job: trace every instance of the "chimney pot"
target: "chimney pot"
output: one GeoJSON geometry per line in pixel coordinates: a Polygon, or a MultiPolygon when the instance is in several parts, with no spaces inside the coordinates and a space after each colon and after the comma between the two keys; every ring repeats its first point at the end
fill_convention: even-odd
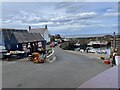
{"type": "Polygon", "coordinates": [[[29,30],[31,30],[31,26],[29,26],[29,30]]]}
{"type": "Polygon", "coordinates": [[[47,29],[47,25],[45,25],[46,30],[47,29]]]}

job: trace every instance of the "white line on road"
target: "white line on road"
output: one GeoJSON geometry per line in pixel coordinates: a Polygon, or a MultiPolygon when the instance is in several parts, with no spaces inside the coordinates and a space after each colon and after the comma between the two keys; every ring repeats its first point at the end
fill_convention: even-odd
{"type": "Polygon", "coordinates": [[[55,61],[56,59],[56,57],[53,57],[53,59],[49,61],[51,63],[55,61]]]}
{"type": "Polygon", "coordinates": [[[8,62],[6,61],[2,63],[2,65],[6,65],[15,64],[17,62],[13,61],[15,62],[8,62]]]}

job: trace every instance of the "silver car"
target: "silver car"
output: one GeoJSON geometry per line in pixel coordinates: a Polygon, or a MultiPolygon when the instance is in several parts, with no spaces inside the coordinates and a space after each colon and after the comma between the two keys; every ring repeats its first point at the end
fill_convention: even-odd
{"type": "Polygon", "coordinates": [[[7,54],[7,51],[5,47],[5,46],[0,45],[0,58],[1,60],[6,52],[7,54]]]}

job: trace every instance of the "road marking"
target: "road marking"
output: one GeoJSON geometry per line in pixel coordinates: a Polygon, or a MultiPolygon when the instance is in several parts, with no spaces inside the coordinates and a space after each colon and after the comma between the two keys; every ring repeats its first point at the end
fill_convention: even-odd
{"type": "Polygon", "coordinates": [[[17,63],[15,61],[13,62],[7,62],[11,64],[13,63],[17,63]]]}
{"type": "Polygon", "coordinates": [[[53,59],[49,61],[51,63],[55,61],[56,59],[56,57],[53,57],[53,59]]]}
{"type": "Polygon", "coordinates": [[[39,63],[37,64],[35,65],[44,65],[39,63]]]}
{"type": "Polygon", "coordinates": [[[15,64],[17,62],[13,61],[15,62],[11,62],[5,61],[7,62],[2,63],[2,65],[6,65],[15,64]]]}

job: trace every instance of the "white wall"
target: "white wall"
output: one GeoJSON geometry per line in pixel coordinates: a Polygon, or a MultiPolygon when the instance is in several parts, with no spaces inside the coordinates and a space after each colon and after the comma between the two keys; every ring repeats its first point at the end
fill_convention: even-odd
{"type": "Polygon", "coordinates": [[[43,38],[44,36],[44,38],[47,42],[50,41],[49,32],[48,30],[45,30],[44,34],[43,38]]]}

